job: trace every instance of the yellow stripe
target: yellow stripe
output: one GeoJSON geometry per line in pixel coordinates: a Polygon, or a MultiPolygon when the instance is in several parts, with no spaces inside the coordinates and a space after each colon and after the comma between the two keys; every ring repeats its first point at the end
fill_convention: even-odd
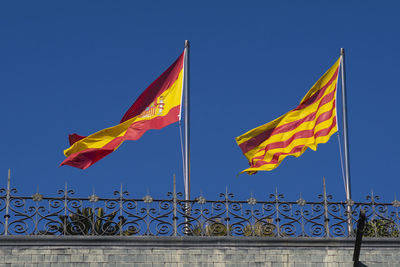
{"type": "Polygon", "coordinates": [[[123,136],[126,132],[131,124],[135,122],[150,120],[156,117],[165,115],[173,108],[181,104],[183,71],[182,69],[179,74],[178,78],[168,89],[163,92],[159,98],[162,97],[164,102],[164,108],[161,114],[156,113],[152,114],[145,111],[141,114],[124,122],[112,127],[104,129],[93,134],[83,139],[76,142],[70,147],[64,151],[65,156],[69,156],[74,153],[90,148],[101,148],[117,137],[123,136]]]}
{"type": "MultiPolygon", "coordinates": [[[[275,164],[266,164],[256,168],[248,168],[242,171],[241,173],[247,172],[250,174],[255,172],[256,171],[269,171],[274,169],[279,166],[282,161],[288,156],[291,156],[298,157],[302,155],[308,147],[309,146],[305,146],[300,152],[284,155],[279,156],[278,162],[275,164]]],[[[332,134],[333,134],[337,131],[337,127],[333,127],[327,136],[322,136],[317,138],[316,146],[314,147],[315,148],[309,147],[315,151],[317,149],[317,145],[319,144],[328,142],[332,134]]],[[[256,163],[259,160],[255,160],[256,163]]],[[[270,160],[264,160],[268,162],[270,160]]]]}
{"type": "MultiPolygon", "coordinates": [[[[260,144],[259,146],[245,153],[245,156],[250,160],[260,148],[263,148],[272,143],[283,141],[290,139],[295,133],[304,130],[308,130],[314,128],[319,129],[322,127],[318,125],[316,126],[315,125],[316,121],[321,114],[329,111],[333,109],[332,117],[336,115],[335,103],[334,102],[335,99],[332,99],[331,101],[322,106],[320,107],[322,108],[315,110],[317,111],[314,120],[301,123],[298,127],[290,131],[273,135],[260,144]]],[[[313,110],[306,115],[308,115],[316,111],[314,110],[313,110]]],[[[302,117],[303,118],[306,116],[302,117]]],[[[285,124],[287,123],[282,123],[285,124]]]]}
{"type": "MultiPolygon", "coordinates": [[[[317,147],[319,140],[314,136],[310,136],[312,137],[305,138],[295,139],[287,146],[283,148],[281,148],[269,149],[268,151],[262,150],[257,152],[252,158],[255,157],[263,156],[264,154],[264,158],[263,160],[267,161],[271,161],[275,153],[288,153],[295,147],[301,145],[305,145],[315,151],[317,147]]],[[[337,118],[333,117],[331,119],[327,121],[325,126],[323,129],[330,127],[332,123],[332,122],[337,118]]],[[[315,133],[317,132],[316,130],[315,133]]]]}
{"type": "MultiPolygon", "coordinates": [[[[339,66],[340,65],[341,57],[339,57],[339,58],[330,69],[327,70],[324,74],[312,87],[304,97],[300,103],[301,103],[308,99],[309,98],[317,91],[329,82],[330,79],[332,78],[339,66]]],[[[334,82],[336,84],[337,82],[337,78],[334,82]]]]}

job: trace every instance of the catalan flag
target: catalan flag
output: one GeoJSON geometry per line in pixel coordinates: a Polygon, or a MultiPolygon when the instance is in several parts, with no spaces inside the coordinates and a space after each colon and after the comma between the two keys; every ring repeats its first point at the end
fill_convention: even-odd
{"type": "Polygon", "coordinates": [[[67,158],[60,165],[67,165],[83,169],[87,168],[114,151],[126,140],[138,140],[147,130],[154,129],[160,129],[179,120],[180,118],[183,81],[183,73],[184,51],[176,61],[143,92],[128,110],[123,117],[118,125],[100,131],[86,137],[75,134],[69,135],[70,147],[63,152],[67,158]]]}
{"type": "Polygon", "coordinates": [[[279,165],[285,157],[290,155],[296,157],[301,156],[308,147],[315,151],[318,144],[327,142],[332,134],[337,131],[336,108],[336,91],[340,60],[340,57],[336,62],[313,86],[299,104],[299,106],[278,118],[266,124],[251,130],[236,138],[236,142],[249,162],[250,167],[242,171],[249,174],[253,174],[260,170],[267,171],[272,170],[279,166],[279,165]]]}

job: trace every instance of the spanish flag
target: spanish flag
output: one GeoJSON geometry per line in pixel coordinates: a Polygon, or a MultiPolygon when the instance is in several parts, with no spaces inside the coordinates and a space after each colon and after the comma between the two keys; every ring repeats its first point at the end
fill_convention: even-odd
{"type": "Polygon", "coordinates": [[[147,130],[154,129],[160,129],[170,124],[180,120],[182,92],[183,84],[183,66],[185,52],[183,52],[176,61],[143,92],[128,110],[123,117],[118,125],[100,131],[86,137],[75,134],[69,135],[70,147],[63,152],[67,158],[59,166],[67,165],[83,169],[87,168],[114,151],[126,140],[138,140],[147,130]]]}
{"type": "Polygon", "coordinates": [[[266,124],[253,129],[242,135],[236,138],[236,142],[249,162],[250,167],[242,171],[252,175],[258,171],[267,171],[276,169],[285,157],[290,155],[296,157],[301,156],[308,147],[315,151],[318,144],[327,142],[332,134],[337,131],[336,108],[336,91],[339,68],[341,57],[336,62],[313,86],[299,104],[299,106],[278,118],[266,124]]]}

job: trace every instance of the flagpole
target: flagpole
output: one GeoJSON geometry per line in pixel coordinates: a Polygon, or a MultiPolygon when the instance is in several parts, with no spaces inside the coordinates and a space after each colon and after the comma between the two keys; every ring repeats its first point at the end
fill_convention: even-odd
{"type": "Polygon", "coordinates": [[[350,173],[349,153],[348,136],[347,110],[346,94],[346,90],[345,67],[345,55],[344,48],[341,48],[340,52],[341,56],[341,71],[342,93],[342,105],[343,127],[344,149],[344,157],[345,171],[346,191],[346,195],[347,201],[351,199],[350,173]]]}
{"type": "Polygon", "coordinates": [[[185,194],[185,199],[186,201],[190,200],[190,131],[189,98],[189,50],[190,46],[188,40],[185,40],[185,46],[184,69],[184,121],[185,125],[184,130],[184,162],[185,194]]]}
{"type": "Polygon", "coordinates": [[[350,174],[349,152],[348,135],[347,111],[346,93],[346,89],[345,68],[345,55],[344,48],[341,48],[340,52],[341,56],[341,71],[342,93],[342,105],[343,127],[344,149],[344,157],[346,189],[346,196],[347,216],[348,236],[352,236],[351,209],[351,197],[350,174]]]}

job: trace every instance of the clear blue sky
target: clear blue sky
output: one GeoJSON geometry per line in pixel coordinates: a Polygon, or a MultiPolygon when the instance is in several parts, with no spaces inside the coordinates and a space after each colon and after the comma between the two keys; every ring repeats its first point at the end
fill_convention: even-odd
{"type": "Polygon", "coordinates": [[[12,185],[25,195],[33,194],[37,190],[46,195],[53,195],[67,183],[81,196],[88,196],[95,187],[97,195],[108,196],[122,184],[134,197],[141,197],[148,193],[158,198],[166,197],[166,192],[172,190],[172,174],[177,173],[178,189],[183,192],[183,184],[178,124],[147,132],[140,140],[126,142],[114,153],[84,171],[67,166],[58,167],[64,158],[62,151],[68,147],[67,134],[75,132],[84,136],[116,124],[141,92],[171,64],[182,51],[185,38],[191,41],[191,129],[192,197],[202,194],[215,200],[226,187],[239,198],[245,199],[252,193],[258,199],[264,199],[277,188],[289,199],[296,200],[301,192],[305,199],[314,199],[322,190],[322,177],[326,176],[328,191],[339,201],[345,197],[340,167],[338,144],[336,135],[316,152],[309,150],[300,158],[287,158],[276,170],[251,176],[236,174],[248,165],[233,138],[275,118],[295,107],[314,83],[337,59],[341,47],[346,48],[346,59],[352,188],[354,200],[363,200],[371,188],[386,201],[392,201],[400,185],[398,166],[400,146],[398,141],[399,123],[400,24],[399,5],[396,1],[386,1],[382,4],[375,1],[273,1],[235,1],[198,2],[179,1],[1,1],[0,6],[0,118],[1,122],[0,185],[5,188],[8,167],[12,169],[12,185]]]}

